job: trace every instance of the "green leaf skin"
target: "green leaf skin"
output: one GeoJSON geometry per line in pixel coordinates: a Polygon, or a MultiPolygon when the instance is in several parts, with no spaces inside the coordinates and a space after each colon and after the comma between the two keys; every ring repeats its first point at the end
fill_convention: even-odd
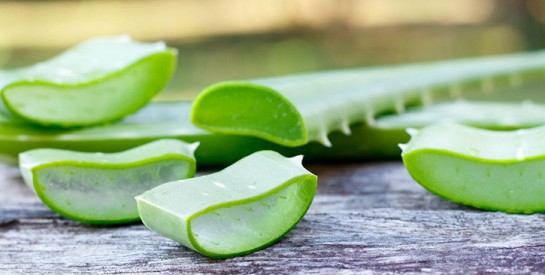
{"type": "MultiPolygon", "coordinates": [[[[179,139],[189,143],[199,142],[201,144],[195,154],[200,165],[228,165],[249,154],[264,149],[285,149],[285,148],[257,138],[242,136],[219,135],[213,134],[191,125],[189,118],[191,102],[154,102],[145,107],[140,111],[116,123],[85,128],[67,129],[46,129],[29,125],[23,121],[0,115],[0,158],[3,162],[16,163],[18,153],[39,148],[51,148],[91,152],[117,152],[135,147],[157,139],[166,138],[179,139]]],[[[316,150],[320,150],[324,146],[316,146],[316,150]]],[[[298,154],[297,150],[291,153],[293,155],[298,154]]]]}
{"type": "Polygon", "coordinates": [[[444,102],[422,107],[414,107],[401,114],[388,115],[378,118],[374,127],[386,129],[403,129],[408,127],[419,128],[424,127],[439,122],[456,122],[474,127],[495,130],[513,130],[523,128],[528,128],[538,126],[545,124],[545,105],[541,104],[535,104],[529,101],[525,101],[520,103],[515,103],[456,100],[457,101],[444,102]]]}
{"type": "Polygon", "coordinates": [[[216,84],[205,89],[196,99],[192,113],[192,120],[195,125],[216,133],[248,135],[262,138],[286,146],[300,146],[316,140],[327,146],[331,145],[327,135],[332,131],[341,130],[348,133],[350,124],[361,122],[373,123],[375,115],[396,110],[401,112],[407,104],[413,104],[421,101],[427,104],[434,97],[459,96],[463,93],[487,93],[532,82],[543,82],[543,73],[545,69],[545,51],[530,53],[410,65],[331,71],[248,81],[233,81],[216,84]]]}
{"type": "Polygon", "coordinates": [[[302,218],[312,203],[317,188],[317,178],[301,165],[302,157],[286,158],[273,151],[260,151],[248,156],[219,172],[201,177],[167,183],[159,186],[136,197],[138,208],[142,221],[148,228],[176,241],[206,256],[217,258],[225,258],[245,255],[266,247],[276,242],[291,230],[302,218]]]}
{"type": "Polygon", "coordinates": [[[0,71],[0,91],[4,109],[10,113],[27,121],[45,126],[69,127],[88,126],[117,120],[140,109],[167,84],[175,69],[177,52],[173,49],[167,48],[164,43],[144,43],[133,41],[126,36],[93,39],[82,43],[52,59],[29,67],[7,71],[0,71]]]}
{"type": "Polygon", "coordinates": [[[138,221],[139,217],[133,197],[143,192],[166,182],[182,179],[194,176],[196,163],[193,154],[197,144],[188,144],[178,140],[162,139],[124,152],[108,154],[100,153],[86,153],[54,149],[38,149],[25,152],[20,155],[20,169],[24,180],[36,193],[47,206],[64,217],[91,224],[117,224],[138,221]]]}
{"type": "Polygon", "coordinates": [[[545,105],[528,102],[518,103],[465,101],[459,100],[460,101],[444,102],[427,106],[410,108],[405,113],[386,115],[378,118],[373,126],[369,126],[365,131],[367,136],[366,141],[373,149],[367,153],[375,158],[398,158],[401,152],[399,148],[393,145],[408,142],[410,137],[404,129],[411,128],[420,128],[440,122],[454,122],[479,128],[494,130],[511,130],[535,127],[545,124],[545,105]]]}
{"type": "Polygon", "coordinates": [[[408,142],[410,136],[405,132],[405,128],[419,128],[445,119],[485,128],[506,130],[531,127],[545,123],[545,106],[534,104],[495,103],[458,101],[408,109],[406,113],[379,117],[373,126],[358,124],[351,126],[351,135],[347,136],[340,132],[333,132],[328,136],[334,146],[328,147],[313,143],[298,147],[284,147],[255,137],[214,134],[191,125],[189,119],[191,102],[153,102],[137,113],[115,124],[76,129],[46,129],[30,126],[23,122],[0,116],[0,157],[4,162],[16,163],[16,157],[20,152],[40,148],[52,148],[93,152],[117,152],[138,146],[157,139],[166,138],[178,139],[191,143],[200,142],[199,149],[194,153],[199,165],[205,166],[218,165],[223,166],[228,165],[247,155],[260,150],[273,150],[289,156],[304,154],[307,161],[354,161],[372,159],[398,159],[401,151],[396,144],[408,142]]]}
{"type": "MultiPolygon", "coordinates": [[[[134,147],[160,138],[173,138],[182,140],[190,143],[200,142],[199,148],[195,153],[196,158],[200,165],[209,166],[218,165],[223,166],[228,165],[247,155],[260,150],[274,150],[290,156],[305,154],[306,159],[327,161],[344,160],[360,160],[376,153],[370,142],[374,139],[374,135],[361,125],[353,127],[353,135],[349,136],[337,132],[332,133],[330,137],[335,148],[328,148],[318,144],[309,144],[302,147],[290,148],[278,145],[256,137],[214,134],[191,125],[189,118],[191,102],[155,102],[150,104],[137,113],[117,123],[86,128],[68,129],[46,129],[32,126],[9,117],[0,117],[0,157],[4,162],[15,163],[18,153],[38,148],[52,148],[92,152],[116,152],[134,147]]],[[[397,141],[393,146],[393,150],[397,150],[397,141]]],[[[401,130],[402,136],[407,135],[401,130]]]]}
{"type": "Polygon", "coordinates": [[[503,132],[478,129],[452,123],[442,123],[427,127],[419,131],[414,129],[412,138],[403,151],[402,157],[407,170],[416,181],[429,191],[451,201],[483,209],[513,213],[523,213],[527,214],[545,211],[545,180],[544,176],[545,158],[545,127],[503,132]]]}

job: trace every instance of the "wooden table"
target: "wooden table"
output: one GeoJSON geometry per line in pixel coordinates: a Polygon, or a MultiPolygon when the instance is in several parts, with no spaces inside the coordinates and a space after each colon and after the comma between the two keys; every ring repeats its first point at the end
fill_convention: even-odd
{"type": "Polygon", "coordinates": [[[208,259],[172,241],[146,229],[142,224],[114,227],[92,227],[61,218],[46,208],[22,182],[17,169],[13,167],[0,166],[0,273],[36,273],[55,274],[75,272],[106,273],[133,273],[137,272],[178,273],[328,273],[348,271],[459,273],[477,272],[510,273],[545,272],[545,215],[513,215],[480,211],[460,206],[430,194],[411,179],[400,162],[382,162],[338,165],[312,165],[308,168],[319,176],[319,190],[311,209],[295,229],[277,244],[248,256],[224,260],[208,259]]]}

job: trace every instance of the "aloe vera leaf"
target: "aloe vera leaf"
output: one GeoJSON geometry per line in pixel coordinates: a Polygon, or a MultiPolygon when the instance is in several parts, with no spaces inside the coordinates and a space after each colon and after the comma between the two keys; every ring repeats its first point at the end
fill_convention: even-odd
{"type": "Polygon", "coordinates": [[[72,127],[99,124],[119,119],[137,110],[143,106],[166,85],[174,71],[176,62],[176,50],[166,47],[163,42],[151,43],[144,43],[133,41],[128,36],[119,36],[93,39],[82,43],[52,59],[29,67],[0,72],[0,90],[4,110],[12,114],[31,122],[48,126],[72,127]]]}
{"type": "Polygon", "coordinates": [[[219,172],[205,176],[163,184],[136,197],[139,213],[144,224],[150,229],[176,241],[189,248],[209,257],[222,258],[234,257],[251,253],[275,243],[292,229],[302,218],[312,203],[317,188],[317,177],[305,169],[301,163],[303,157],[286,158],[273,151],[260,151],[248,156],[219,172]]]}
{"type": "Polygon", "coordinates": [[[404,129],[411,128],[420,128],[440,122],[454,122],[475,127],[492,130],[511,130],[535,127],[545,124],[545,105],[528,102],[516,103],[495,102],[465,101],[460,100],[451,102],[444,102],[432,105],[419,107],[410,108],[406,113],[388,115],[377,118],[375,125],[369,127],[366,131],[369,136],[366,141],[373,150],[366,153],[375,158],[396,158],[400,155],[401,151],[395,144],[404,143],[408,142],[410,137],[404,129]]]}
{"type": "Polygon", "coordinates": [[[391,129],[396,128],[401,129],[409,127],[418,128],[427,126],[440,121],[452,121],[471,126],[494,130],[508,130],[533,127],[545,124],[545,105],[535,104],[530,101],[526,101],[518,103],[492,102],[476,101],[456,100],[458,101],[444,102],[422,107],[411,108],[407,112],[399,114],[383,116],[379,118],[374,126],[378,128],[386,128],[391,129]]]}
{"type": "Polygon", "coordinates": [[[265,149],[283,149],[283,147],[263,140],[251,137],[222,135],[215,135],[191,125],[189,117],[192,102],[153,102],[138,112],[117,123],[84,128],[66,129],[35,127],[15,118],[0,115],[0,157],[3,162],[10,163],[16,163],[18,153],[39,148],[52,148],[91,152],[117,152],[135,147],[157,139],[166,138],[179,139],[190,143],[197,142],[201,144],[195,154],[200,165],[227,165],[251,153],[265,149]]]}
{"type": "Polygon", "coordinates": [[[329,136],[333,146],[328,148],[315,143],[310,143],[304,146],[291,148],[282,147],[283,153],[288,154],[296,152],[302,154],[309,160],[332,161],[391,159],[400,159],[401,150],[396,144],[409,142],[410,136],[406,133],[406,128],[421,128],[435,123],[449,121],[486,129],[497,130],[511,130],[545,125],[545,105],[532,103],[527,101],[522,103],[476,102],[459,100],[455,101],[444,102],[431,105],[409,108],[405,113],[385,115],[378,117],[373,125],[356,124],[351,127],[352,135],[346,136],[340,132],[333,132],[329,136]]]}
{"type": "Polygon", "coordinates": [[[545,51],[541,52],[486,58],[478,58],[423,64],[322,72],[248,81],[233,81],[216,84],[205,89],[196,99],[192,113],[192,120],[195,125],[217,133],[249,135],[258,137],[287,146],[300,146],[312,141],[318,141],[329,147],[328,133],[338,129],[348,133],[350,124],[361,122],[372,123],[376,114],[397,110],[402,111],[406,104],[420,101],[429,102],[432,97],[451,96],[458,97],[461,93],[480,92],[489,93],[501,88],[516,86],[526,82],[544,81],[542,75],[545,68],[545,51]]]}
{"type": "Polygon", "coordinates": [[[494,90],[496,92],[490,93],[472,93],[462,94],[463,98],[470,101],[483,101],[506,102],[518,102],[526,100],[530,100],[535,103],[545,104],[545,93],[543,93],[543,83],[536,81],[525,81],[519,84],[508,87],[502,89],[494,90]]]}
{"type": "Polygon", "coordinates": [[[107,154],[99,153],[86,153],[54,149],[38,149],[25,152],[20,155],[20,169],[24,180],[36,193],[47,206],[59,214],[68,218],[87,223],[96,224],[115,224],[131,222],[139,220],[138,212],[133,197],[163,183],[194,176],[196,163],[193,154],[197,144],[188,144],[178,140],[164,139],[149,143],[133,149],[118,153],[107,154]]]}
{"type": "Polygon", "coordinates": [[[332,133],[331,139],[336,148],[327,148],[317,144],[312,144],[299,148],[288,148],[255,137],[215,134],[211,133],[191,125],[189,118],[191,102],[153,102],[135,114],[117,123],[84,128],[68,129],[46,129],[39,127],[34,127],[12,117],[0,116],[0,156],[3,161],[9,163],[15,163],[18,153],[38,148],[52,148],[93,152],[116,152],[134,147],[161,138],[175,138],[191,143],[196,142],[200,143],[199,149],[195,152],[195,156],[200,165],[228,165],[245,156],[260,150],[274,150],[291,156],[303,153],[309,159],[316,160],[333,159],[360,159],[367,156],[368,145],[362,143],[362,138],[368,138],[363,127],[355,127],[353,136],[348,136],[338,133],[332,133]]]}
{"type": "Polygon", "coordinates": [[[413,178],[427,190],[449,200],[478,208],[513,213],[532,213],[545,211],[545,187],[543,178],[545,162],[545,127],[539,127],[530,129],[511,131],[494,131],[479,129],[452,123],[440,123],[418,130],[413,131],[413,135],[410,141],[403,150],[402,158],[407,169],[413,178]]]}
{"type": "Polygon", "coordinates": [[[161,138],[176,138],[190,143],[200,142],[199,149],[195,152],[195,156],[200,165],[228,165],[245,156],[260,150],[274,150],[286,155],[304,154],[307,160],[318,161],[354,160],[388,158],[399,158],[401,151],[396,144],[408,142],[409,136],[404,130],[408,127],[417,128],[446,119],[486,128],[503,129],[526,128],[545,123],[545,106],[536,104],[490,103],[460,101],[413,108],[402,114],[378,117],[374,125],[355,124],[351,128],[352,134],[347,136],[340,132],[333,132],[328,136],[334,147],[325,147],[314,142],[300,147],[285,147],[257,138],[245,136],[214,134],[191,125],[189,121],[191,102],[153,102],[137,113],[115,124],[76,129],[46,129],[33,127],[12,118],[0,116],[0,156],[4,162],[14,163],[19,152],[40,148],[52,148],[94,152],[119,152],[161,138]]]}

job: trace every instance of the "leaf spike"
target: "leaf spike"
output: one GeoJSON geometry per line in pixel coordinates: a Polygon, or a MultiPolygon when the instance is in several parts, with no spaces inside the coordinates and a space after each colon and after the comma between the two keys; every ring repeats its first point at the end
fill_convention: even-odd
{"type": "Polygon", "coordinates": [[[293,163],[297,165],[300,165],[302,168],[302,163],[304,156],[305,155],[299,155],[295,156],[291,158],[288,159],[293,163]]]}
{"type": "Polygon", "coordinates": [[[406,133],[410,135],[411,137],[415,136],[418,132],[418,129],[414,128],[407,128],[406,131],[406,133]]]}
{"type": "Polygon", "coordinates": [[[318,141],[326,147],[332,147],[332,145],[327,135],[328,134],[327,130],[323,129],[320,132],[320,136],[318,141]]]}
{"type": "Polygon", "coordinates": [[[352,135],[350,134],[352,133],[350,128],[349,121],[345,119],[345,120],[342,121],[341,125],[341,129],[342,133],[348,136],[348,135],[352,135]]]}
{"type": "Polygon", "coordinates": [[[193,154],[198,147],[199,147],[200,143],[201,142],[195,142],[190,144],[189,145],[189,149],[193,154]]]}

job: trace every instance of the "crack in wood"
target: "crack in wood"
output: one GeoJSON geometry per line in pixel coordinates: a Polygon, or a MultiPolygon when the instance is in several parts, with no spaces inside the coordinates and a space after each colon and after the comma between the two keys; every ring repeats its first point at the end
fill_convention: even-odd
{"type": "Polygon", "coordinates": [[[18,223],[18,221],[17,219],[1,218],[0,219],[0,230],[5,229],[7,227],[13,226],[14,225],[18,223]]]}

